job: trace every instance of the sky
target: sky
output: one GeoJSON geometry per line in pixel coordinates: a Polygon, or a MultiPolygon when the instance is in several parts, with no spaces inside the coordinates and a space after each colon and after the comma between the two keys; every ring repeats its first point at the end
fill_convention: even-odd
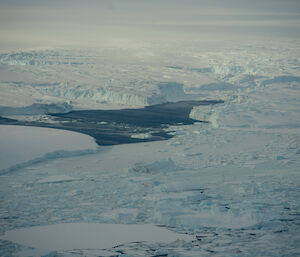
{"type": "Polygon", "coordinates": [[[209,40],[234,38],[285,37],[300,37],[300,0],[294,0],[189,0],[87,0],[83,1],[75,0],[0,0],[0,49],[7,48],[45,47],[69,45],[94,46],[115,42],[160,41],[184,39],[194,40],[205,39],[209,40]]]}

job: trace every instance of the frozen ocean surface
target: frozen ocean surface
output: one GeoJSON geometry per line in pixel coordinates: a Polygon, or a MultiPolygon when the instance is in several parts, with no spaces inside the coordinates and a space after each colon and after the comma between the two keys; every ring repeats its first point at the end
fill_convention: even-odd
{"type": "MultiPolygon", "coordinates": [[[[0,182],[0,256],[41,256],[38,246],[28,242],[16,240],[15,231],[28,233],[28,241],[35,230],[64,226],[72,224],[96,224],[101,227],[107,224],[128,225],[128,233],[133,236],[136,224],[166,231],[181,237],[191,236],[193,240],[162,241],[136,239],[97,248],[86,247],[70,249],[55,247],[41,253],[50,256],[297,256],[300,252],[300,180],[299,81],[300,75],[299,40],[268,43],[234,44],[203,47],[195,43],[172,46],[161,45],[157,48],[145,46],[137,49],[124,48],[115,53],[115,49],[91,50],[36,50],[2,54],[0,58],[1,68],[1,112],[11,111],[0,115],[22,121],[56,122],[47,111],[31,113],[32,106],[53,104],[77,110],[92,109],[135,108],[172,101],[221,99],[224,103],[207,106],[195,106],[189,114],[191,118],[207,122],[165,127],[164,131],[174,136],[170,140],[110,146],[102,146],[97,153],[66,158],[48,159],[1,175],[0,182]]],[[[129,136],[138,139],[146,139],[151,135],[135,131],[129,136]]],[[[106,124],[104,120],[98,120],[99,124],[106,124]]]]}
{"type": "MultiPolygon", "coordinates": [[[[256,256],[266,253],[273,255],[283,255],[287,252],[298,253],[299,233],[299,192],[298,163],[290,158],[278,158],[278,143],[293,142],[293,138],[277,136],[277,141],[270,135],[262,133],[241,133],[231,132],[226,134],[226,142],[217,148],[209,143],[216,138],[224,141],[224,131],[202,134],[194,133],[206,129],[201,125],[187,128],[180,138],[171,139],[166,145],[164,141],[108,147],[104,147],[101,153],[92,155],[53,160],[35,165],[1,177],[2,227],[3,233],[12,229],[27,227],[30,239],[30,227],[69,222],[84,222],[106,224],[159,224],[179,233],[187,233],[194,236],[195,240],[173,243],[136,241],[105,250],[108,256],[122,252],[135,255],[153,256],[156,250],[165,249],[170,255],[174,252],[185,256],[213,254],[219,256],[239,254],[256,256]],[[198,144],[187,141],[190,134],[196,135],[192,141],[202,140],[201,151],[198,144]],[[262,148],[268,147],[268,153],[262,148]],[[188,143],[190,148],[186,149],[188,143]]],[[[3,254],[14,250],[25,251],[26,247],[2,241],[3,254]]],[[[105,249],[76,249],[71,252],[93,256],[105,249]]],[[[57,255],[69,256],[70,251],[57,250],[57,255]]],[[[12,234],[9,239],[17,243],[12,234]]],[[[35,246],[28,242],[25,246],[35,246]]]]}
{"type": "Polygon", "coordinates": [[[62,130],[48,128],[32,127],[22,126],[0,125],[0,173],[8,172],[21,167],[25,165],[29,165],[43,160],[65,156],[80,155],[86,153],[91,153],[97,150],[98,146],[95,142],[93,138],[83,134],[62,130]]]}
{"type": "Polygon", "coordinates": [[[53,253],[53,254],[58,251],[71,251],[75,249],[107,249],[134,242],[152,242],[168,244],[178,241],[192,241],[194,236],[179,234],[163,228],[148,224],[143,225],[113,224],[81,223],[66,223],[60,224],[28,228],[11,231],[1,238],[7,240],[11,240],[17,243],[30,246],[38,250],[30,250],[25,254],[30,255],[53,253]]]}

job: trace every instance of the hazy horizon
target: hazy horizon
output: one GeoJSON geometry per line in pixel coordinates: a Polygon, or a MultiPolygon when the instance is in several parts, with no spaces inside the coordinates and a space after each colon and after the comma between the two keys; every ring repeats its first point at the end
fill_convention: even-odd
{"type": "Polygon", "coordinates": [[[170,0],[157,1],[133,0],[105,0],[99,1],[93,0],[83,1],[43,1],[31,0],[25,1],[15,0],[11,1],[5,0],[0,2],[0,19],[1,49],[12,49],[42,47],[70,46],[95,47],[112,43],[129,44],[136,42],[156,42],[174,40],[219,40],[238,39],[281,38],[296,38],[300,36],[299,30],[300,18],[300,2],[295,0],[281,1],[277,0],[253,1],[240,1],[234,0],[218,1],[200,1],[190,0],[186,1],[170,0]]]}

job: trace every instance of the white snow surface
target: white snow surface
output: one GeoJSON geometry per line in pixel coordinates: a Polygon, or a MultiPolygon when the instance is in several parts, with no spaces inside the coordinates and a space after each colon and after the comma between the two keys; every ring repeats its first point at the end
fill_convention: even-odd
{"type": "MultiPolygon", "coordinates": [[[[65,223],[130,224],[153,224],[165,226],[169,230],[196,236],[197,240],[191,242],[161,243],[150,243],[138,242],[105,249],[106,255],[153,256],[165,255],[176,256],[296,256],[300,254],[299,194],[300,180],[300,129],[299,105],[300,93],[300,43],[298,39],[275,41],[252,41],[248,43],[224,42],[210,45],[199,42],[177,42],[173,44],[147,45],[129,49],[76,50],[37,50],[3,54],[1,58],[1,104],[6,111],[5,106],[27,107],[34,103],[51,104],[66,103],[74,108],[104,109],[145,106],[149,104],[188,99],[209,99],[224,100],[224,104],[194,107],[189,117],[209,123],[196,122],[192,125],[166,128],[175,137],[167,141],[103,147],[99,153],[41,162],[20,168],[17,172],[1,174],[0,187],[0,211],[1,227],[0,232],[4,234],[11,230],[65,223]]],[[[2,240],[2,255],[21,255],[29,248],[2,240]]],[[[79,249],[71,252],[62,250],[57,252],[57,256],[69,256],[73,254],[92,256],[105,255],[101,249],[79,249]]],[[[22,115],[22,119],[33,119],[31,115],[22,115]]]]}
{"type": "Polygon", "coordinates": [[[149,224],[141,225],[129,224],[108,224],[86,223],[65,223],[53,225],[26,228],[10,231],[0,238],[6,240],[10,240],[20,244],[29,246],[35,248],[40,252],[69,251],[79,249],[100,249],[112,248],[119,245],[132,243],[137,241],[144,242],[155,242],[169,244],[177,240],[181,240],[192,241],[195,237],[188,235],[179,234],[166,229],[149,224]]]}
{"type": "Polygon", "coordinates": [[[76,50],[50,50],[45,50],[0,54],[0,83],[1,87],[0,106],[12,106],[21,107],[28,106],[34,103],[63,103],[67,102],[75,108],[85,109],[90,108],[115,108],[138,107],[170,101],[184,100],[187,97],[184,90],[184,85],[180,82],[164,78],[158,69],[144,64],[143,58],[138,57],[136,52],[129,50],[121,50],[122,56],[120,60],[119,54],[112,49],[94,50],[90,51],[76,50]],[[158,76],[149,76],[149,72],[157,73],[158,76]],[[132,59],[137,62],[132,64],[132,59]],[[128,65],[128,60],[131,65],[128,65]]]}
{"type": "Polygon", "coordinates": [[[92,137],[82,134],[69,131],[48,128],[32,127],[21,126],[1,125],[0,128],[0,172],[4,172],[21,166],[22,165],[27,165],[44,159],[70,155],[82,153],[96,150],[98,146],[92,137]]]}

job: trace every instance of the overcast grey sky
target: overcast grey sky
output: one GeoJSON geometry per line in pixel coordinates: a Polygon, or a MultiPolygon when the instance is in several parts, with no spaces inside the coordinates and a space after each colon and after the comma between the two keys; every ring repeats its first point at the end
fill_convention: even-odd
{"type": "Polygon", "coordinates": [[[92,46],[113,40],[166,40],[170,38],[177,38],[187,37],[191,39],[215,37],[224,38],[237,37],[257,37],[264,36],[299,37],[300,17],[300,0],[167,0],[48,0],[0,0],[0,43],[2,47],[16,45],[21,46],[49,46],[77,44],[92,46]]]}

